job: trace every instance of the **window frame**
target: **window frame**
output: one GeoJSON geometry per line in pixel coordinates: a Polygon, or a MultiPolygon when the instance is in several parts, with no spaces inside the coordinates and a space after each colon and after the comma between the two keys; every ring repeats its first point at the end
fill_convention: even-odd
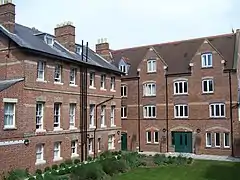
{"type": "Polygon", "coordinates": [[[202,93],[206,94],[213,93],[214,93],[214,80],[211,78],[205,78],[207,79],[203,79],[202,82],[202,93]],[[207,82],[207,89],[205,92],[204,87],[204,82],[207,82]],[[211,81],[212,83],[212,91],[209,90],[210,88],[209,82],[211,81]]]}
{"type": "Polygon", "coordinates": [[[148,144],[152,143],[152,132],[150,131],[146,131],[146,143],[148,144]],[[150,137],[150,142],[149,140],[150,137]]]}
{"type": "Polygon", "coordinates": [[[145,83],[143,86],[143,96],[148,96],[146,97],[152,96],[156,96],[156,83],[154,82],[147,82],[149,83],[145,83]],[[154,89],[155,87],[155,91],[154,89]]]}
{"type": "Polygon", "coordinates": [[[209,68],[213,67],[213,54],[210,52],[205,52],[207,53],[202,53],[201,56],[201,67],[204,68],[209,68]],[[209,61],[209,57],[210,55],[211,59],[209,61]],[[205,61],[204,56],[206,58],[206,62],[203,61],[205,61]],[[211,62],[210,64],[209,66],[209,62],[211,62]]]}
{"type": "Polygon", "coordinates": [[[39,163],[44,161],[44,145],[42,144],[37,144],[36,147],[36,163],[39,163]],[[39,160],[38,158],[38,154],[40,153],[41,158],[39,160]],[[40,150],[40,151],[37,150],[41,149],[40,150]]]}
{"type": "Polygon", "coordinates": [[[56,142],[55,141],[53,151],[54,155],[53,158],[54,156],[54,160],[57,160],[61,158],[61,143],[60,142],[56,142]],[[55,152],[57,151],[58,152],[58,156],[55,156],[55,152]],[[54,148],[57,147],[59,148],[54,148]]]}
{"type": "Polygon", "coordinates": [[[57,83],[61,83],[62,81],[62,65],[58,64],[55,65],[54,76],[54,82],[57,83]],[[58,75],[60,77],[55,77],[58,75]]]}
{"type": "Polygon", "coordinates": [[[127,110],[127,106],[121,106],[121,118],[123,119],[127,118],[127,110]],[[122,115],[126,115],[126,116],[122,116],[122,115]]]}
{"type": "Polygon", "coordinates": [[[69,76],[69,80],[70,78],[69,83],[71,85],[76,85],[76,80],[77,68],[73,67],[70,68],[69,76]],[[73,78],[73,80],[70,79],[73,78]]]}
{"type": "Polygon", "coordinates": [[[127,97],[127,85],[121,85],[121,97],[127,97]]]}
{"type": "Polygon", "coordinates": [[[148,59],[147,62],[147,73],[153,73],[157,72],[157,64],[156,59],[148,59]]]}
{"type": "Polygon", "coordinates": [[[15,129],[16,127],[16,102],[4,102],[4,129],[15,129]],[[6,123],[7,119],[6,121],[6,116],[12,116],[12,123],[11,125],[7,124],[6,123]],[[11,113],[11,115],[9,111],[6,115],[6,105],[12,105],[12,109],[13,108],[11,113]]]}
{"type": "Polygon", "coordinates": [[[95,104],[90,104],[89,107],[89,127],[91,128],[95,128],[95,104]]]}
{"type": "Polygon", "coordinates": [[[116,81],[114,76],[111,77],[110,86],[110,90],[114,91],[115,89],[115,83],[116,85],[115,81],[116,81]]]}
{"type": "Polygon", "coordinates": [[[44,103],[42,102],[37,102],[36,105],[36,131],[39,131],[44,130],[44,103]],[[38,106],[41,105],[41,114],[38,113],[38,106]],[[40,124],[37,119],[39,118],[40,116],[40,124]],[[40,127],[42,128],[37,128],[38,125],[42,126],[40,127]]]}
{"type": "Polygon", "coordinates": [[[106,127],[106,105],[102,105],[101,108],[101,115],[100,113],[101,117],[100,126],[102,129],[102,127],[106,127]]]}
{"type": "Polygon", "coordinates": [[[153,140],[154,144],[159,144],[159,131],[154,131],[153,134],[153,140]],[[156,141],[156,136],[157,138],[158,141],[156,141]],[[156,135],[157,132],[157,137],[156,135]]]}
{"type": "Polygon", "coordinates": [[[115,148],[115,135],[109,135],[108,138],[108,150],[114,150],[115,148]],[[110,146],[109,147],[109,145],[110,145],[110,146]]]}
{"type": "Polygon", "coordinates": [[[76,103],[70,103],[69,106],[69,125],[70,129],[73,128],[75,128],[76,124],[76,103]]]}
{"type": "Polygon", "coordinates": [[[157,114],[157,109],[156,105],[146,105],[144,106],[143,107],[143,118],[149,119],[150,118],[156,118],[157,114]],[[149,114],[155,114],[153,117],[153,115],[149,116],[149,114]],[[152,113],[149,113],[149,108],[151,112],[152,113]],[[154,108],[154,112],[153,110],[154,108]]]}
{"type": "Polygon", "coordinates": [[[111,127],[115,127],[116,126],[115,123],[115,110],[116,106],[115,105],[111,105],[110,119],[110,123],[111,127]]]}
{"type": "Polygon", "coordinates": [[[45,61],[41,61],[41,60],[37,62],[37,80],[42,81],[44,81],[45,77],[45,63],[46,65],[45,61]],[[42,69],[40,68],[40,64],[42,64],[42,69]],[[42,72],[42,77],[40,77],[40,75],[42,72]]]}
{"type": "Polygon", "coordinates": [[[59,129],[61,126],[61,103],[54,103],[54,124],[54,129],[59,129]],[[56,106],[58,109],[58,115],[56,112],[56,106]],[[58,117],[57,119],[58,119],[58,122],[55,121],[56,119],[55,118],[58,117]],[[58,126],[55,126],[55,124],[58,124],[58,126]]]}
{"type": "Polygon", "coordinates": [[[93,154],[94,153],[93,150],[93,138],[89,138],[88,143],[88,152],[89,154],[93,154]]]}
{"type": "Polygon", "coordinates": [[[173,83],[174,89],[174,95],[187,95],[188,93],[188,81],[186,80],[178,80],[173,83]],[[177,92],[177,89],[179,91],[180,87],[181,85],[182,87],[183,92],[182,93],[180,92],[177,92]],[[186,86],[185,88],[185,84],[186,82],[186,86]],[[184,89],[187,88],[186,90],[184,89]],[[177,85],[177,88],[176,87],[177,85]]]}
{"type": "Polygon", "coordinates": [[[71,142],[71,156],[73,157],[74,156],[78,156],[78,152],[77,149],[78,151],[77,144],[78,146],[78,141],[76,140],[72,141],[71,142]],[[72,152],[75,151],[74,153],[72,152]]]}
{"type": "Polygon", "coordinates": [[[93,88],[95,87],[95,72],[90,72],[89,75],[89,86],[93,88]]]}
{"type": "Polygon", "coordinates": [[[184,119],[189,118],[189,105],[187,104],[175,104],[174,107],[174,118],[177,119],[184,119]],[[185,115],[181,116],[180,117],[180,107],[183,106],[183,114],[185,115]],[[186,114],[185,110],[185,107],[187,107],[187,116],[186,116],[185,112],[186,114]],[[177,111],[178,113],[179,115],[177,115],[177,111]],[[179,110],[176,109],[177,107],[178,109],[179,110]]]}
{"type": "Polygon", "coordinates": [[[210,118],[225,118],[226,116],[226,107],[225,103],[213,103],[209,104],[209,114],[210,118]],[[219,107],[219,114],[221,114],[222,110],[221,112],[221,107],[219,106],[223,105],[224,109],[223,111],[224,115],[222,116],[223,115],[216,116],[216,107],[219,107]],[[214,115],[212,115],[212,112],[213,111],[214,111],[214,115]],[[214,107],[214,108],[212,111],[212,107],[213,105],[214,107]]]}
{"type": "Polygon", "coordinates": [[[221,147],[221,133],[217,132],[215,132],[214,135],[214,147],[219,148],[221,147]],[[219,134],[219,145],[216,145],[216,141],[217,137],[216,139],[217,134],[219,134]]]}
{"type": "Polygon", "coordinates": [[[212,133],[208,132],[206,132],[205,137],[205,142],[206,140],[205,145],[207,147],[212,147],[212,133]],[[210,135],[210,144],[208,144],[208,135],[210,135]]]}
{"type": "Polygon", "coordinates": [[[100,78],[100,89],[104,89],[105,91],[106,87],[106,75],[104,74],[102,74],[100,78]]]}
{"type": "Polygon", "coordinates": [[[223,145],[224,143],[224,148],[230,148],[230,132],[224,132],[223,135],[224,139],[223,137],[224,141],[224,142],[223,145]],[[228,134],[228,145],[226,145],[226,134],[228,134]]]}

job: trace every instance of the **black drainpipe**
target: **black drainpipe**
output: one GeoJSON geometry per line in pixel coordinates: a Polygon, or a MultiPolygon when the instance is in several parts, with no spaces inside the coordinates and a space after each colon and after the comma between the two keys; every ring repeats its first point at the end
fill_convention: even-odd
{"type": "Polygon", "coordinates": [[[231,154],[234,158],[234,144],[233,129],[233,121],[232,108],[233,110],[232,101],[232,88],[231,75],[231,71],[229,71],[229,85],[230,101],[230,121],[231,125],[230,123],[231,127],[230,125],[231,131],[231,154]]]}
{"type": "Polygon", "coordinates": [[[168,116],[168,85],[167,74],[165,74],[165,89],[166,103],[166,138],[167,152],[169,152],[169,131],[168,116]]]}
{"type": "Polygon", "coordinates": [[[138,71],[138,78],[137,76],[138,80],[137,78],[138,92],[138,103],[137,101],[138,105],[138,151],[141,152],[141,134],[140,136],[141,130],[141,126],[140,122],[141,124],[140,119],[140,86],[139,88],[140,84],[140,75],[138,71]]]}

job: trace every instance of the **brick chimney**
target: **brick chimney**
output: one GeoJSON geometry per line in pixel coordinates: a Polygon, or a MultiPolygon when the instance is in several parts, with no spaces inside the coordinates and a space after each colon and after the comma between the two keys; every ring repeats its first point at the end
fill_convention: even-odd
{"type": "Polygon", "coordinates": [[[7,30],[13,33],[15,28],[15,6],[12,2],[11,0],[0,0],[0,24],[4,26],[7,30]]]}
{"type": "Polygon", "coordinates": [[[54,29],[55,31],[55,36],[57,41],[66,48],[70,51],[75,52],[75,28],[72,24],[71,22],[67,22],[62,24],[56,25],[58,26],[54,29]]]}
{"type": "Polygon", "coordinates": [[[111,61],[112,58],[111,57],[109,46],[109,43],[108,43],[106,38],[102,39],[104,38],[98,40],[98,44],[96,44],[96,53],[100,55],[107,60],[111,61]]]}

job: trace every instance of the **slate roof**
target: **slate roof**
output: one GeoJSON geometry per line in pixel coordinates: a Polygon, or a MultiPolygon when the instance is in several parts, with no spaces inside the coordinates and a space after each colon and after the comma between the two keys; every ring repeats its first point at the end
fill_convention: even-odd
{"type": "MultiPolygon", "coordinates": [[[[53,47],[50,46],[44,42],[44,37],[46,34],[52,36],[52,35],[42,32],[36,29],[27,27],[16,23],[15,25],[15,29],[14,33],[9,33],[4,27],[0,25],[0,31],[10,38],[18,45],[23,48],[36,52],[39,52],[44,54],[45,55],[49,55],[59,57],[59,58],[78,62],[76,63],[81,63],[105,69],[110,71],[114,73],[120,73],[122,74],[117,67],[113,65],[97,54],[92,50],[89,47],[88,56],[88,62],[82,61],[81,59],[81,55],[78,54],[74,52],[71,52],[64,47],[59,43],[56,41],[54,42],[53,47]]],[[[86,53],[86,47],[84,47],[84,57],[86,53]]],[[[75,44],[77,45],[81,47],[81,45],[75,44]]]]}
{"type": "Polygon", "coordinates": [[[4,80],[0,80],[0,92],[6,89],[15,84],[24,80],[24,78],[18,78],[20,79],[16,79],[4,80]]]}
{"type": "Polygon", "coordinates": [[[176,74],[189,73],[189,64],[191,60],[203,42],[207,39],[219,53],[223,56],[226,61],[226,69],[234,69],[234,59],[235,41],[236,35],[232,33],[233,34],[226,34],[217,36],[205,37],[194,39],[180,41],[160,44],[151,45],[131,48],[116,50],[111,51],[113,58],[113,64],[118,67],[118,64],[121,58],[128,58],[128,62],[130,65],[129,71],[127,77],[133,77],[137,75],[137,69],[140,63],[144,58],[149,48],[153,47],[166,63],[168,67],[167,74],[176,74]]]}

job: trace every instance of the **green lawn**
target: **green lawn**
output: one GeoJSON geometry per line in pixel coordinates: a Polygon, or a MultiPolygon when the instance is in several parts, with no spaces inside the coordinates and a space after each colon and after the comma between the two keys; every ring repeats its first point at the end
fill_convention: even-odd
{"type": "Polygon", "coordinates": [[[192,165],[180,166],[170,166],[151,168],[139,168],[127,173],[119,175],[113,178],[113,180],[240,180],[240,163],[225,162],[213,161],[195,160],[192,165]]]}

